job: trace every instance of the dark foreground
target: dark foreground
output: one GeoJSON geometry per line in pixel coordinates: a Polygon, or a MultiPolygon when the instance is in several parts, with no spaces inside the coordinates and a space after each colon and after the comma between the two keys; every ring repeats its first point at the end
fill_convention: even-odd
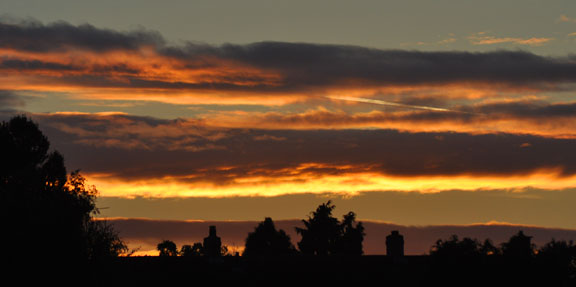
{"type": "MultiPolygon", "coordinates": [[[[292,256],[288,257],[261,258],[227,257],[214,258],[198,257],[142,257],[120,258],[106,264],[90,267],[83,275],[76,286],[202,286],[243,284],[273,286],[278,285],[312,285],[327,286],[331,285],[370,286],[576,286],[572,267],[558,260],[546,259],[535,259],[523,260],[493,256],[481,258],[438,258],[427,256],[408,256],[395,260],[387,256],[322,257],[292,256]]],[[[52,278],[57,280],[57,275],[52,278]]]]}

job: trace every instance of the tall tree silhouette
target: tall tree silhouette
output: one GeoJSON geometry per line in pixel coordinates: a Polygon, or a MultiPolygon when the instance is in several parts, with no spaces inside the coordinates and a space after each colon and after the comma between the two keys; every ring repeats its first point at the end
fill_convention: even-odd
{"type": "Polygon", "coordinates": [[[245,246],[244,256],[270,256],[291,254],[295,253],[295,249],[290,240],[290,237],[282,230],[276,230],[274,223],[271,218],[265,218],[264,222],[259,223],[255,230],[248,235],[245,246]]]}
{"type": "Polygon", "coordinates": [[[343,223],[331,215],[335,207],[329,200],[328,202],[320,205],[307,220],[303,220],[305,228],[296,228],[296,230],[302,237],[301,241],[297,244],[302,254],[317,255],[332,255],[336,254],[357,255],[361,255],[363,252],[362,244],[365,233],[362,223],[355,224],[355,214],[350,212],[344,216],[343,223]]]}
{"type": "Polygon", "coordinates": [[[98,213],[95,202],[97,194],[95,187],[86,185],[84,177],[77,171],[67,175],[63,156],[57,151],[49,152],[50,144],[48,140],[39,129],[36,123],[24,116],[18,116],[0,124],[0,188],[0,222],[3,234],[0,238],[0,243],[3,248],[2,253],[8,258],[57,258],[71,263],[114,256],[126,251],[126,247],[112,227],[105,222],[93,220],[93,215],[98,213]],[[11,247],[16,245],[27,246],[30,248],[16,249],[11,247]],[[43,246],[40,248],[31,248],[39,244],[43,246]]]}

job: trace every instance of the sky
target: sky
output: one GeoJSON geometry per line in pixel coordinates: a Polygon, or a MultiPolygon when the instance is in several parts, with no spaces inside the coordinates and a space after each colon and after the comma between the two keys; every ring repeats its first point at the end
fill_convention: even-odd
{"type": "Polygon", "coordinates": [[[576,54],[576,1],[560,0],[458,1],[454,0],[362,1],[63,1],[4,0],[0,2],[0,119],[23,113],[37,121],[55,148],[64,155],[69,170],[79,169],[99,191],[100,217],[112,220],[140,219],[166,221],[258,221],[268,216],[277,220],[302,219],[327,199],[336,203],[338,216],[352,209],[361,220],[408,226],[500,224],[576,230],[576,153],[576,54]]]}

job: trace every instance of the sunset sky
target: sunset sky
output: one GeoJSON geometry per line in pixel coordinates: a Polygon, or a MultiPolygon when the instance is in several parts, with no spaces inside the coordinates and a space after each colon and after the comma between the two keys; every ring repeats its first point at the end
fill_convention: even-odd
{"type": "Polygon", "coordinates": [[[516,224],[576,230],[576,1],[554,0],[463,1],[459,0],[347,1],[155,1],[133,0],[69,1],[4,0],[0,2],[0,119],[24,113],[40,124],[55,149],[63,153],[69,170],[79,169],[100,192],[101,217],[159,220],[198,220],[253,221],[269,216],[277,220],[305,218],[317,205],[330,199],[337,205],[337,217],[352,209],[361,220],[406,225],[516,224]]]}

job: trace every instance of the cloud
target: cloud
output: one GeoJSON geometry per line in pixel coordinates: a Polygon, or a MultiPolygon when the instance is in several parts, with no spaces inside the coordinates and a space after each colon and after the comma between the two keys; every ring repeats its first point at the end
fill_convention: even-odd
{"type": "Polygon", "coordinates": [[[0,69],[28,70],[33,70],[38,71],[36,70],[59,71],[73,71],[78,69],[73,66],[60,64],[56,63],[46,62],[38,60],[32,60],[10,59],[3,59],[0,65],[0,69]]]}
{"type": "Polygon", "coordinates": [[[563,14],[564,15],[560,15],[560,17],[555,21],[557,22],[572,23],[576,23],[576,19],[563,14]]]}
{"type": "Polygon", "coordinates": [[[161,46],[164,42],[162,36],[156,32],[141,30],[142,31],[120,32],[108,29],[97,28],[88,24],[80,25],[76,26],[63,21],[56,22],[46,25],[34,20],[14,20],[10,21],[0,21],[0,48],[39,53],[80,49],[95,52],[103,52],[117,50],[137,50],[144,46],[161,46]]]}
{"type": "Polygon", "coordinates": [[[414,43],[403,43],[404,46],[411,46],[415,45],[422,46],[445,46],[457,42],[458,40],[453,33],[450,33],[447,38],[432,42],[427,42],[421,41],[414,43]]]}
{"type": "Polygon", "coordinates": [[[516,134],[473,134],[449,132],[405,132],[387,129],[334,129],[310,130],[215,128],[195,120],[165,120],[116,114],[37,114],[33,119],[37,120],[56,148],[64,154],[71,169],[81,168],[107,195],[134,196],[145,194],[152,196],[235,196],[245,194],[268,196],[290,193],[314,192],[319,193],[328,191],[354,194],[372,190],[395,190],[433,192],[450,189],[506,188],[511,189],[532,186],[541,188],[560,189],[575,186],[576,160],[571,151],[576,140],[516,134]]]}
{"type": "MultiPolygon", "coordinates": [[[[177,46],[167,44],[158,33],[149,31],[123,32],[99,28],[86,24],[77,26],[62,22],[47,24],[31,21],[9,22],[0,22],[0,46],[3,56],[0,60],[0,80],[7,89],[16,89],[74,91],[78,94],[98,95],[102,98],[159,100],[182,103],[181,98],[217,98],[221,102],[246,97],[265,99],[272,98],[279,102],[293,102],[298,98],[312,98],[336,91],[371,90],[400,86],[426,87],[439,85],[451,90],[451,85],[477,86],[483,89],[531,88],[546,90],[557,89],[562,85],[574,83],[576,76],[576,64],[567,57],[546,57],[520,51],[497,51],[481,53],[457,52],[426,52],[402,50],[384,50],[355,46],[302,43],[266,42],[239,45],[235,44],[213,45],[191,42],[177,46]]],[[[472,39],[479,44],[510,42],[525,45],[540,45],[552,40],[548,38],[497,38],[482,34],[472,39]]]]}
{"type": "Polygon", "coordinates": [[[248,113],[228,113],[224,112],[205,116],[205,120],[215,126],[240,128],[245,127],[257,127],[261,129],[360,129],[371,128],[394,129],[411,132],[460,132],[474,134],[498,133],[527,134],[555,138],[576,138],[575,128],[576,103],[551,103],[535,100],[488,101],[483,103],[447,108],[439,108],[445,104],[433,107],[429,106],[407,104],[353,97],[331,97],[339,103],[348,101],[359,102],[366,107],[366,111],[348,112],[341,110],[313,109],[297,113],[289,113],[276,111],[248,113]],[[382,104],[386,109],[380,108],[382,104]]]}
{"type": "MultiPolygon", "coordinates": [[[[555,189],[571,187],[574,183],[575,160],[569,151],[575,140],[574,103],[565,101],[564,95],[542,96],[542,91],[565,92],[574,90],[576,66],[572,57],[547,57],[520,51],[497,51],[481,53],[385,50],[354,46],[301,43],[266,42],[216,45],[188,43],[177,46],[166,44],[155,31],[122,32],[85,25],[75,26],[64,22],[48,24],[20,21],[0,24],[0,81],[6,93],[50,91],[69,94],[77,101],[98,102],[102,107],[108,100],[161,101],[182,105],[215,103],[231,105],[241,103],[277,106],[258,111],[247,111],[239,107],[230,111],[206,111],[196,118],[169,120],[109,112],[128,110],[100,108],[104,113],[91,114],[70,112],[72,104],[66,106],[67,113],[31,114],[42,124],[57,148],[66,154],[72,166],[84,170],[110,193],[125,192],[134,195],[149,193],[182,194],[196,197],[217,189],[215,196],[237,195],[246,192],[271,196],[279,193],[322,192],[330,189],[354,193],[382,188],[434,192],[460,185],[467,190],[489,187],[518,188],[530,185],[555,189]],[[54,38],[33,46],[44,34],[54,38]]],[[[14,96],[4,95],[2,101],[19,104],[14,96]]]]}
{"type": "Polygon", "coordinates": [[[508,43],[519,45],[540,46],[554,40],[554,38],[536,37],[527,38],[505,37],[497,37],[488,35],[484,32],[480,32],[468,37],[469,41],[474,45],[490,45],[508,43]]]}
{"type": "Polygon", "coordinates": [[[75,137],[74,143],[99,148],[107,148],[125,150],[154,150],[177,151],[198,151],[223,148],[213,144],[223,138],[227,137],[225,129],[209,127],[197,120],[165,120],[154,118],[133,116],[122,113],[99,113],[93,114],[87,113],[67,112],[44,115],[38,115],[46,124],[75,137]]]}
{"type": "Polygon", "coordinates": [[[186,59],[202,56],[209,56],[240,61],[264,69],[281,72],[284,77],[284,82],[302,86],[327,85],[342,81],[355,79],[354,84],[408,84],[441,83],[464,81],[489,82],[522,82],[526,84],[529,80],[544,81],[569,80],[556,78],[545,79],[540,76],[536,76],[535,71],[543,69],[558,69],[568,73],[572,65],[560,59],[547,58],[524,52],[503,51],[483,53],[451,52],[427,52],[371,49],[362,47],[337,45],[324,45],[301,43],[262,42],[246,45],[235,45],[229,44],[218,47],[201,46],[192,44],[176,53],[166,53],[186,59]],[[536,70],[528,71],[531,67],[536,70]],[[563,69],[564,63],[568,64],[563,69]]]}

